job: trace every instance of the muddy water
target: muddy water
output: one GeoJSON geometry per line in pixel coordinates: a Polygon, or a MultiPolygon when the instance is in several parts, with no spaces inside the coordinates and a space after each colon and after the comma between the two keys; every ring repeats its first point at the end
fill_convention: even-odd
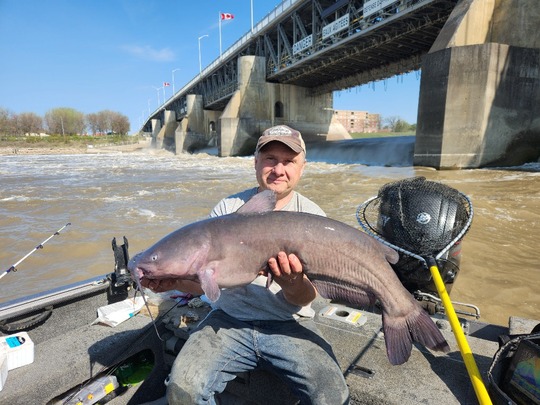
{"type": "MultiPolygon", "coordinates": [[[[0,280],[0,301],[5,301],[112,271],[114,266],[111,244],[112,238],[128,237],[132,255],[179,227],[205,217],[220,198],[255,184],[252,158],[219,158],[206,154],[175,156],[164,151],[127,154],[0,156],[0,272],[6,270],[36,246],[68,222],[73,224],[20,264],[17,272],[10,273],[0,280]]],[[[427,168],[366,166],[359,164],[345,164],[310,162],[299,191],[319,203],[329,216],[357,227],[355,213],[358,205],[376,194],[379,188],[388,182],[419,175],[454,187],[472,198],[475,213],[471,229],[464,239],[461,271],[451,294],[453,300],[471,303],[480,307],[483,321],[506,324],[510,315],[540,319],[540,272],[537,264],[540,233],[540,164],[527,165],[517,170],[481,170],[437,171],[427,168]]]]}

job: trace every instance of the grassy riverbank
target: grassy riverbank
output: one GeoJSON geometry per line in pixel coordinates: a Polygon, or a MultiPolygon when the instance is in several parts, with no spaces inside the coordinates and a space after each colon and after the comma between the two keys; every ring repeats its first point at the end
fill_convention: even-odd
{"type": "Polygon", "coordinates": [[[78,136],[70,136],[66,137],[53,135],[45,137],[35,136],[26,136],[22,137],[8,136],[4,136],[0,137],[0,155],[23,154],[70,154],[91,153],[104,148],[120,148],[128,150],[143,147],[147,142],[146,140],[137,136],[127,136],[113,135],[100,137],[78,136]]]}
{"type": "Polygon", "coordinates": [[[409,132],[386,132],[364,133],[352,133],[350,134],[353,139],[370,138],[396,137],[397,136],[415,136],[415,132],[411,131],[407,131],[409,132]]]}

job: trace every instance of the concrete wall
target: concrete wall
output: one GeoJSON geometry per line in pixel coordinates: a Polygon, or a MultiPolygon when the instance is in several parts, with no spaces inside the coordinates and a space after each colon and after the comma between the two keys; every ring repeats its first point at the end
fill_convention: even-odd
{"type": "Polygon", "coordinates": [[[253,153],[258,138],[265,129],[274,125],[286,124],[300,131],[307,142],[318,140],[351,138],[346,130],[339,124],[335,123],[331,125],[333,97],[331,93],[315,96],[311,95],[309,89],[291,85],[266,83],[265,58],[254,56],[243,56],[238,59],[238,89],[234,94],[220,117],[219,124],[218,148],[220,156],[241,155],[248,155],[253,153]],[[281,109],[282,114],[276,114],[276,110],[281,109]]]}
{"type": "Polygon", "coordinates": [[[464,0],[458,4],[423,63],[418,116],[418,125],[414,156],[414,165],[441,168],[471,168],[498,165],[502,166],[517,165],[536,160],[540,157],[540,32],[540,12],[537,0],[464,0]]]}

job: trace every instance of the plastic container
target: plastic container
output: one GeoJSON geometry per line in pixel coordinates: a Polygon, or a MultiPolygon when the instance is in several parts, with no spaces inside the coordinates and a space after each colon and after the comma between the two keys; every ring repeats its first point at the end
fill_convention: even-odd
{"type": "Polygon", "coordinates": [[[104,306],[98,308],[98,317],[92,324],[101,323],[113,327],[132,317],[140,311],[144,304],[144,300],[142,296],[139,296],[135,298],[129,298],[119,302],[104,306]]]}
{"type": "Polygon", "coordinates": [[[34,362],[34,344],[26,332],[19,332],[19,333],[7,336],[0,337],[0,350],[4,350],[6,352],[8,371],[34,362]]]}
{"type": "Polygon", "coordinates": [[[128,361],[118,367],[115,373],[120,386],[134,386],[144,381],[151,372],[154,366],[153,359],[150,359],[148,355],[143,352],[133,357],[128,361]]]}
{"type": "Polygon", "coordinates": [[[1,392],[5,384],[8,374],[7,354],[6,354],[5,350],[1,349],[0,350],[0,390],[1,392]]]}
{"type": "Polygon", "coordinates": [[[87,385],[74,395],[70,395],[70,400],[61,403],[67,405],[89,405],[94,404],[118,388],[119,386],[117,379],[114,375],[106,375],[98,378],[87,385]]]}

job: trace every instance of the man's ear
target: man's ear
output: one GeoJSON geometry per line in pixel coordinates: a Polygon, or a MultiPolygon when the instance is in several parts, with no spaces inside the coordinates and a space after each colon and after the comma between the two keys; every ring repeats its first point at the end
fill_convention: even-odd
{"type": "Polygon", "coordinates": [[[304,170],[306,166],[306,162],[305,157],[304,159],[301,170],[300,177],[302,177],[304,172],[304,170]]]}

